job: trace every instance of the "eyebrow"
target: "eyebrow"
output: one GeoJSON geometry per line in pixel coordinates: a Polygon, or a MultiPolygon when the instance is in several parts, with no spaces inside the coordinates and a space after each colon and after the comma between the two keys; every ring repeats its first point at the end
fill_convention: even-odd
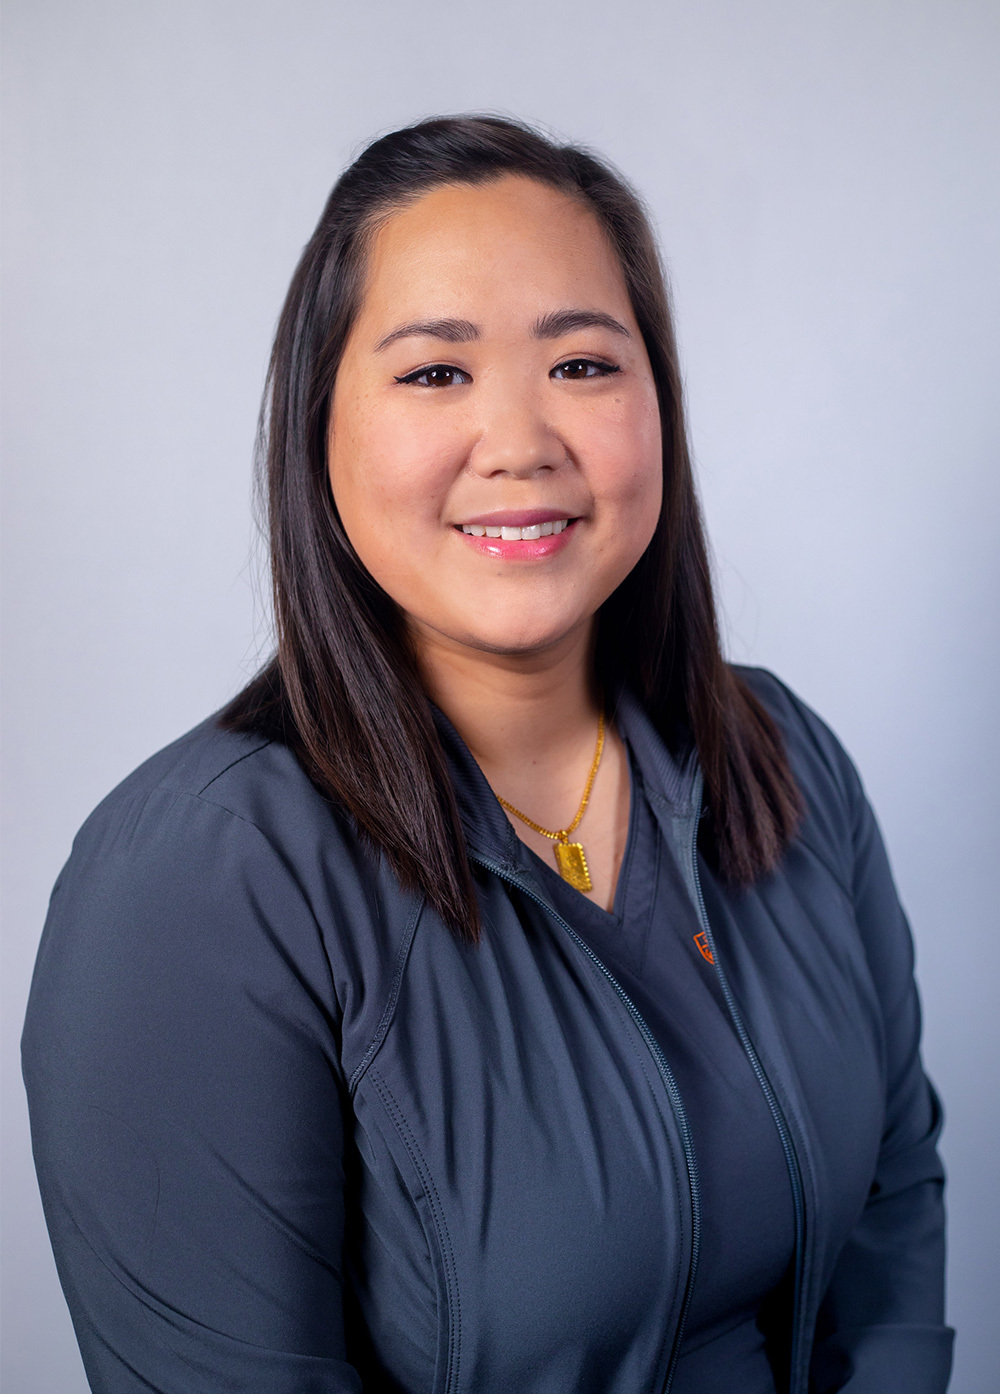
{"type": "Polygon", "coordinates": [[[478,328],[470,321],[454,318],[441,318],[431,320],[417,321],[401,325],[379,340],[375,347],[375,352],[380,352],[400,339],[413,336],[423,336],[432,337],[455,343],[470,341],[479,338],[478,328]]]}
{"type": "MultiPolygon", "coordinates": [[[[555,311],[540,317],[532,327],[532,336],[538,339],[556,339],[579,328],[605,328],[629,338],[631,334],[624,324],[606,312],[574,308],[555,311]]],[[[431,337],[454,343],[471,341],[480,338],[478,327],[470,321],[456,318],[442,318],[411,322],[397,327],[377,342],[375,351],[380,352],[400,339],[417,336],[431,337]]]]}
{"type": "Polygon", "coordinates": [[[556,338],[578,329],[589,328],[605,328],[629,338],[630,332],[625,325],[608,313],[596,310],[574,309],[565,309],[542,316],[538,319],[533,327],[533,336],[539,339],[549,339],[556,338]]]}

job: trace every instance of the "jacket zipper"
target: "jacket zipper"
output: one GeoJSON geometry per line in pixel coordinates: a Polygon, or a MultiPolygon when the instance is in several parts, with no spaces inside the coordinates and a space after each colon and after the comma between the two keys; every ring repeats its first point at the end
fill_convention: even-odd
{"type": "Polygon", "coordinates": [[[685,1290],[668,1367],[661,1394],[668,1394],[673,1383],[683,1335],[691,1303],[698,1260],[701,1228],[700,1199],[696,1160],[689,1124],[678,1087],[663,1052],[637,1007],[603,962],[563,918],[530,888],[495,864],[471,852],[474,860],[536,903],[560,925],[600,971],[612,986],[629,1012],[652,1056],[666,1087],[681,1137],[689,1185],[691,1209],[691,1253],[685,1290]]]}
{"type": "Polygon", "coordinates": [[[697,855],[698,817],[695,821],[690,849],[697,908],[701,928],[712,956],[715,969],[732,1022],[770,1110],[777,1130],[788,1170],[793,1203],[795,1234],[795,1273],[789,1379],[791,1394],[796,1394],[799,1384],[798,1372],[802,1340],[802,1293],[804,1246],[804,1203],[800,1164],[784,1114],[743,1022],[724,971],[711,928],[703,893],[697,855]]]}

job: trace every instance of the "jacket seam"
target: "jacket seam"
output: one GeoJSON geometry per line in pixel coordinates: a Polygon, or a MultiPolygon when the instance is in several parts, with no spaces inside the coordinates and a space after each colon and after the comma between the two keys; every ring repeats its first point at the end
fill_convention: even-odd
{"type": "Polygon", "coordinates": [[[348,1082],[348,1093],[353,1095],[384,1041],[395,1012],[405,967],[417,925],[426,902],[421,898],[412,911],[397,954],[385,1009],[371,1042],[348,1082]]]}
{"type": "Polygon", "coordinates": [[[815,843],[801,828],[797,833],[794,840],[811,853],[825,870],[846,898],[853,909],[855,905],[855,896],[852,888],[847,882],[841,871],[837,870],[831,863],[830,859],[819,849],[815,843]]]}
{"type": "Polygon", "coordinates": [[[199,786],[195,791],[199,796],[225,774],[247,759],[270,747],[274,744],[273,740],[267,739],[252,749],[236,756],[224,766],[213,774],[204,784],[199,786]]]}
{"type": "Polygon", "coordinates": [[[375,1068],[370,1068],[368,1075],[395,1127],[423,1186],[427,1196],[445,1267],[446,1297],[449,1314],[448,1347],[448,1366],[444,1386],[444,1394],[458,1388],[461,1350],[461,1309],[456,1264],[442,1204],[429,1169],[402,1111],[387,1084],[375,1068]],[[449,1318],[454,1312],[454,1325],[449,1318]]]}
{"type": "MultiPolygon", "coordinates": [[[[206,807],[217,810],[256,833],[283,868],[298,891],[312,921],[329,974],[331,992],[342,1018],[343,1006],[336,991],[336,985],[333,969],[327,949],[322,925],[309,896],[299,880],[294,867],[281,847],[275,843],[261,827],[253,821],[220,802],[189,790],[172,791],[161,785],[165,792],[172,793],[176,802],[187,799],[193,800],[206,807]]],[[[319,1002],[324,1014],[329,1015],[326,1004],[319,1002]]],[[[287,956],[282,948],[282,956],[287,956]]]]}

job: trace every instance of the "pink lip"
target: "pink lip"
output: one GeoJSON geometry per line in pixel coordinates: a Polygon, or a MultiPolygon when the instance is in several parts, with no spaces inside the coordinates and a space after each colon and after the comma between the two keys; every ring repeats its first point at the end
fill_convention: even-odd
{"type": "MultiPolygon", "coordinates": [[[[457,536],[482,554],[494,559],[509,561],[525,561],[552,556],[568,544],[575,532],[576,522],[571,522],[561,533],[548,535],[534,540],[506,541],[501,538],[479,537],[464,533],[456,528],[457,536]]],[[[533,514],[530,522],[506,522],[507,518],[524,518],[526,514],[503,515],[504,523],[490,521],[487,526],[532,526],[534,521],[552,521],[567,516],[563,514],[549,515],[537,520],[533,514]]],[[[469,520],[478,524],[481,520],[469,520]]]]}
{"type": "Polygon", "coordinates": [[[572,511],[548,509],[531,509],[527,510],[496,511],[463,519],[462,524],[469,525],[523,527],[578,517],[572,511]]]}

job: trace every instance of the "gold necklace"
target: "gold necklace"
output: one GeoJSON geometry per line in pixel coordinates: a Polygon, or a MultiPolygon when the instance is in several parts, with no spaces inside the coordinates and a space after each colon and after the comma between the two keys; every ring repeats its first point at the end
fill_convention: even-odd
{"type": "Polygon", "coordinates": [[[583,844],[568,840],[584,816],[603,752],[605,733],[605,718],[603,704],[600,710],[596,751],[581,802],[575,817],[567,828],[555,831],[544,828],[497,794],[499,803],[534,831],[556,842],[554,850],[557,867],[562,878],[582,892],[589,892],[593,888],[583,844]]]}

